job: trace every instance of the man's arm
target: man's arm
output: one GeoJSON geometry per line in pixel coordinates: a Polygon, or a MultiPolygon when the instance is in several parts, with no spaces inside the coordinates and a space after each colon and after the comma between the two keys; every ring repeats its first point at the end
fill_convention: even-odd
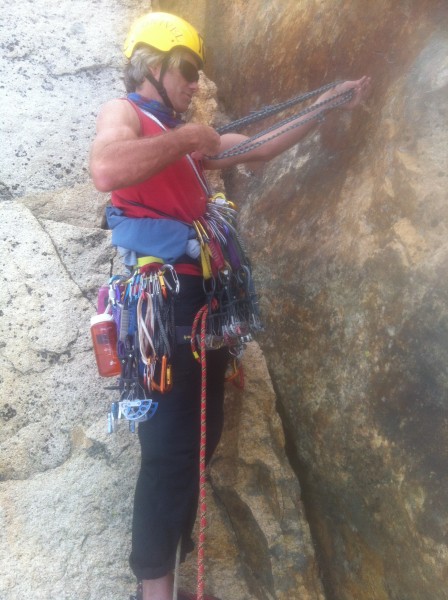
{"type": "Polygon", "coordinates": [[[154,175],[186,154],[196,151],[202,154],[212,155],[218,153],[220,146],[220,137],[212,128],[197,124],[190,124],[150,137],[140,137],[140,123],[135,111],[129,103],[121,100],[114,100],[104,105],[98,117],[96,137],[92,145],[90,159],[90,170],[94,184],[99,191],[107,192],[139,183],[154,175]]]}
{"type": "MultiPolygon", "coordinates": [[[[248,152],[236,156],[215,160],[204,159],[204,169],[223,169],[241,163],[266,162],[293,146],[308,134],[318,124],[318,117],[321,111],[318,107],[307,114],[257,139],[257,143],[267,139],[273,134],[284,133],[248,152]],[[314,116],[315,120],[308,120],[314,116]],[[301,121],[306,121],[301,125],[301,121]],[[289,128],[295,125],[293,129],[289,128]]],[[[370,77],[364,77],[356,81],[347,81],[324,93],[317,99],[314,105],[318,105],[323,101],[353,88],[353,96],[351,100],[339,108],[346,110],[351,110],[360,104],[367,94],[370,88],[370,77]]],[[[220,153],[246,140],[247,136],[236,134],[223,134],[221,138],[220,153]]]]}

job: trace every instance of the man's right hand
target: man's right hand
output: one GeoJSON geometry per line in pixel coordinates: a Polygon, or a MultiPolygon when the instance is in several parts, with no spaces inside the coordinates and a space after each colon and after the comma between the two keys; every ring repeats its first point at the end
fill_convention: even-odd
{"type": "Polygon", "coordinates": [[[180,127],[177,131],[183,138],[189,149],[189,152],[195,160],[201,160],[205,156],[212,156],[219,153],[221,145],[221,139],[219,134],[212,128],[206,125],[191,123],[180,127]]]}

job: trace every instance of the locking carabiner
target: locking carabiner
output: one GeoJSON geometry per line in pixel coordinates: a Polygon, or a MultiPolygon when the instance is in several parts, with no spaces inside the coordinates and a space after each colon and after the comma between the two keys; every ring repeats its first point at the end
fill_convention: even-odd
{"type": "Polygon", "coordinates": [[[173,385],[172,376],[172,369],[171,364],[168,363],[168,359],[167,355],[163,355],[160,365],[160,376],[159,383],[155,382],[155,378],[153,375],[151,382],[151,390],[158,391],[163,394],[171,390],[173,385]]]}

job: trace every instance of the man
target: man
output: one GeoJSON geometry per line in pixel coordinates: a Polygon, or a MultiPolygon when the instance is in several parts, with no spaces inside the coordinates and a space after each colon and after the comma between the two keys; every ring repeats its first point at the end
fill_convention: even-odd
{"type": "MultiPolygon", "coordinates": [[[[131,268],[143,255],[162,262],[174,262],[180,283],[180,292],[175,305],[176,326],[191,326],[195,314],[204,303],[201,268],[197,258],[197,242],[188,232],[190,223],[204,214],[210,190],[203,170],[229,168],[240,162],[251,163],[267,161],[295,144],[318,125],[322,111],[318,103],[349,90],[354,92],[341,108],[351,110],[363,100],[370,85],[369,77],[343,83],[321,95],[306,117],[278,128],[275,138],[268,134],[258,139],[262,143],[240,155],[211,159],[247,139],[244,135],[233,133],[220,135],[211,127],[197,123],[183,124],[177,116],[187,110],[198,88],[199,72],[204,63],[202,39],[193,27],[178,17],[164,13],[151,13],[138,20],[132,28],[125,45],[126,64],[125,81],[129,98],[112,100],[103,106],[97,120],[97,133],[91,149],[91,175],[98,190],[112,193],[112,208],[109,215],[114,245],[119,246],[125,261],[131,268]]],[[[192,549],[191,534],[196,514],[198,495],[198,477],[200,372],[189,347],[180,345],[176,350],[173,365],[173,389],[161,397],[154,393],[160,405],[154,417],[138,426],[142,461],[135,497],[132,542],[130,564],[141,585],[142,600],[171,600],[173,592],[173,571],[177,546],[180,542],[182,559],[192,549]]],[[[222,427],[223,384],[227,361],[227,350],[207,352],[207,458],[211,456],[219,440],[222,427]]],[[[180,593],[180,600],[191,597],[180,593]]]]}

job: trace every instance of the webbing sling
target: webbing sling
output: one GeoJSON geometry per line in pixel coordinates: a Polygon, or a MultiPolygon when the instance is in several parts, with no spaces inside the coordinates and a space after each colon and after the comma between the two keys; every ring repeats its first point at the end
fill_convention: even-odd
{"type": "MultiPolygon", "coordinates": [[[[314,120],[322,121],[325,113],[348,102],[353,96],[353,88],[318,103],[307,107],[301,111],[259,132],[217,155],[207,156],[207,160],[216,160],[244,154],[280,136],[289,131],[314,120]],[[319,109],[319,114],[295,122],[297,119],[319,109]],[[258,138],[272,132],[271,136],[263,140],[258,138]],[[275,131],[287,124],[291,125],[279,132],[275,131]]],[[[287,101],[265,107],[247,116],[216,129],[219,134],[235,131],[246,125],[262,120],[271,115],[277,114],[290,107],[307,100],[337,86],[341,82],[337,81],[307,93],[294,97],[287,101]]]]}

